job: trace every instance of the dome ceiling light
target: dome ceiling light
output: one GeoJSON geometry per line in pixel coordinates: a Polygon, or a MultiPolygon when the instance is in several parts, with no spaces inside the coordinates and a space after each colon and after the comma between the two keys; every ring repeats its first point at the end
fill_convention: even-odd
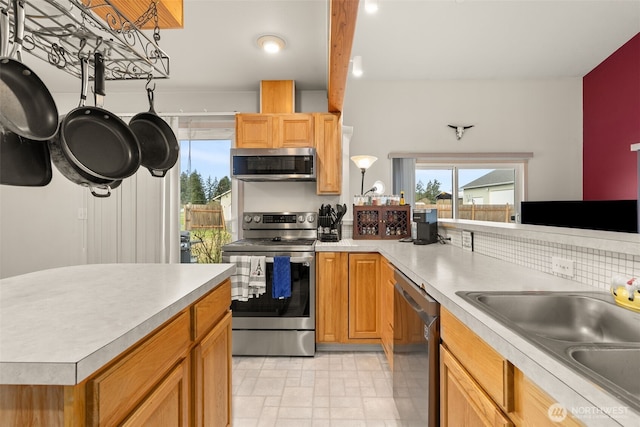
{"type": "Polygon", "coordinates": [[[284,39],[274,35],[261,35],[257,40],[258,46],[266,52],[271,54],[276,53],[283,49],[286,45],[284,39]]]}

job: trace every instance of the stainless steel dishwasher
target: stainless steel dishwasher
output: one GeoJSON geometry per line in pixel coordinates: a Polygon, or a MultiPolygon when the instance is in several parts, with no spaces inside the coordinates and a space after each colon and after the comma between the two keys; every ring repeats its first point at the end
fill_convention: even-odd
{"type": "Polygon", "coordinates": [[[394,313],[393,374],[393,395],[402,426],[415,427],[437,427],[439,423],[439,382],[440,304],[431,297],[420,287],[400,272],[395,271],[394,313]]]}

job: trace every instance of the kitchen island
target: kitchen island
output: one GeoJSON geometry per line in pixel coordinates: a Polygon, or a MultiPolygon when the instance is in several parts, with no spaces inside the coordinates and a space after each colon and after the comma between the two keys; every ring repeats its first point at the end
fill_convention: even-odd
{"type": "Polygon", "coordinates": [[[39,419],[39,425],[104,425],[126,421],[133,425],[149,422],[157,414],[178,420],[180,426],[212,414],[202,414],[202,402],[209,397],[225,400],[211,405],[223,410],[222,418],[230,418],[230,291],[229,278],[235,267],[229,264],[100,264],[57,268],[0,280],[0,419],[19,426],[20,420],[39,419]],[[207,390],[213,380],[219,380],[219,390],[207,390]],[[213,367],[219,368],[217,372],[207,372],[213,367]],[[168,404],[158,408],[158,402],[168,404]]]}
{"type": "Polygon", "coordinates": [[[640,414],[584,377],[560,362],[487,314],[455,294],[459,291],[598,291],[592,287],[577,282],[509,263],[447,244],[434,244],[422,246],[399,242],[344,239],[336,243],[316,243],[316,252],[347,252],[351,253],[378,252],[415,283],[424,285],[425,290],[446,309],[551,397],[586,425],[600,426],[637,425],[640,414]]]}

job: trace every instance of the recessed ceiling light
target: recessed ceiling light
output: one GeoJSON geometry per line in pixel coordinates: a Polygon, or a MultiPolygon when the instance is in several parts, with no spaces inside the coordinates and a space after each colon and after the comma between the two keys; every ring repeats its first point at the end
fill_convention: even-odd
{"type": "Polygon", "coordinates": [[[365,0],[364,4],[365,10],[368,13],[372,14],[378,11],[378,0],[365,0]]]}
{"type": "Polygon", "coordinates": [[[352,75],[355,77],[361,77],[363,74],[362,61],[362,57],[360,56],[354,56],[352,60],[352,75]]]}
{"type": "Polygon", "coordinates": [[[268,53],[276,53],[283,49],[286,45],[285,41],[281,38],[277,36],[273,35],[263,35],[258,38],[257,41],[258,46],[268,53]]]}

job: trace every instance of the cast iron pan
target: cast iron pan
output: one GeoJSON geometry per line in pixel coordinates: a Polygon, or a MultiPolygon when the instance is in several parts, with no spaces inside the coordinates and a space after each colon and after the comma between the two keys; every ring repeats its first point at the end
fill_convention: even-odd
{"type": "MultiPolygon", "coordinates": [[[[13,132],[0,126],[0,184],[20,186],[45,186],[51,181],[52,177],[50,154],[47,143],[24,138],[13,132]]],[[[0,16],[0,57],[5,57],[8,49],[9,25],[9,19],[7,11],[3,9],[0,16]]]]}
{"type": "Polygon", "coordinates": [[[3,130],[0,141],[0,184],[19,186],[45,186],[50,183],[52,176],[52,171],[49,147],[47,142],[35,141],[24,138],[8,130],[3,130]]]}
{"type": "Polygon", "coordinates": [[[97,178],[85,172],[78,168],[75,168],[73,164],[69,162],[63,152],[61,147],[53,141],[50,142],[50,152],[51,160],[61,174],[71,181],[75,183],[89,188],[90,192],[96,197],[109,197],[112,190],[120,185],[121,180],[108,180],[97,178]]]}
{"type": "MultiPolygon", "coordinates": [[[[61,148],[67,158],[73,165],[91,176],[104,180],[121,180],[134,174],[140,166],[140,148],[136,137],[124,121],[100,106],[90,107],[84,105],[86,96],[86,77],[83,81],[80,106],[65,116],[61,123],[57,138],[61,148]]],[[[104,95],[104,66],[102,54],[95,53],[95,75],[94,88],[96,104],[100,104],[104,95]]],[[[87,68],[86,59],[82,59],[82,67],[87,68]]]]}
{"type": "Polygon", "coordinates": [[[179,155],[179,144],[175,135],[171,127],[160,117],[156,113],[154,107],[154,89],[146,87],[150,107],[149,111],[137,114],[129,121],[129,126],[137,138],[140,145],[141,155],[141,165],[149,169],[152,176],[157,177],[164,177],[169,169],[175,165],[179,155]]]}
{"type": "MultiPolygon", "coordinates": [[[[45,141],[54,136],[58,127],[58,111],[52,96],[40,78],[29,68],[21,62],[21,52],[23,40],[25,14],[23,1],[13,0],[15,21],[14,44],[12,55],[6,56],[6,50],[0,59],[0,123],[2,127],[23,137],[34,140],[45,141]],[[14,55],[18,60],[12,58],[14,55]]],[[[2,10],[2,20],[6,19],[7,25],[2,25],[2,36],[3,42],[6,47],[9,33],[8,16],[6,10],[2,10]]]]}

